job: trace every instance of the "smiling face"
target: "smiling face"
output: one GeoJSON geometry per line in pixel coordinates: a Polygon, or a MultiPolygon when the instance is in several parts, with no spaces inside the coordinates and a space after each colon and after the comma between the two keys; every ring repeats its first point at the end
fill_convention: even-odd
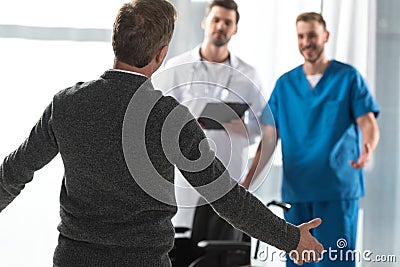
{"type": "Polygon", "coordinates": [[[328,40],[329,36],[329,32],[326,30],[322,24],[315,20],[309,21],[298,21],[296,25],[298,41],[298,47],[300,52],[304,58],[305,62],[314,63],[320,60],[324,59],[325,55],[324,50],[325,44],[328,40]]]}
{"type": "Polygon", "coordinates": [[[213,6],[208,15],[203,19],[202,23],[202,27],[205,32],[205,37],[207,41],[218,47],[228,44],[231,38],[237,32],[236,15],[236,11],[232,10],[219,6],[213,6]]]}

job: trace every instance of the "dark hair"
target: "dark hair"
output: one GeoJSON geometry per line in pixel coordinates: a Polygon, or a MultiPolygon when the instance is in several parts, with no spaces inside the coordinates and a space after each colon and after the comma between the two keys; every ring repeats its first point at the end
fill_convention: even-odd
{"type": "Polygon", "coordinates": [[[215,6],[219,6],[230,10],[234,10],[236,13],[236,23],[237,25],[240,17],[238,10],[238,7],[235,1],[233,0],[213,0],[208,6],[206,12],[206,16],[210,13],[211,9],[215,6]]]}
{"type": "Polygon", "coordinates": [[[316,21],[319,23],[323,26],[324,30],[326,30],[326,23],[323,17],[320,13],[312,12],[306,12],[297,16],[296,23],[296,25],[299,21],[308,22],[312,21],[316,21]]]}
{"type": "Polygon", "coordinates": [[[118,12],[113,28],[112,45],[116,59],[130,65],[135,66],[140,68],[148,65],[159,49],[168,44],[171,40],[174,29],[176,17],[176,10],[172,4],[165,0],[134,0],[123,5],[118,12]]]}

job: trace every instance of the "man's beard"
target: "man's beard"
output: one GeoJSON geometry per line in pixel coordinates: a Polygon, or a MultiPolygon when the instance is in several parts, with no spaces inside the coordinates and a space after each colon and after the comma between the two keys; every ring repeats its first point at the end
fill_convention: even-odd
{"type": "Polygon", "coordinates": [[[306,61],[311,63],[315,63],[318,59],[320,59],[321,56],[324,51],[324,48],[320,49],[322,50],[317,51],[317,53],[315,57],[309,58],[305,56],[302,50],[300,50],[300,52],[304,58],[305,60],[306,61]]]}
{"type": "Polygon", "coordinates": [[[212,36],[210,37],[212,44],[218,47],[220,47],[226,45],[230,40],[230,38],[215,38],[212,36]]]}

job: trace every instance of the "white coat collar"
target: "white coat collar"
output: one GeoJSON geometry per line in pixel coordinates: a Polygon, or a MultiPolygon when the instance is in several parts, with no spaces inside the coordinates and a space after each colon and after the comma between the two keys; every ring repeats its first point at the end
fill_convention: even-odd
{"type": "MultiPolygon", "coordinates": [[[[201,46],[201,44],[198,44],[191,52],[191,56],[197,61],[201,61],[200,51],[199,53],[201,46]]],[[[236,69],[237,67],[238,69],[239,62],[238,58],[230,51],[229,50],[230,58],[230,66],[236,69]]]]}

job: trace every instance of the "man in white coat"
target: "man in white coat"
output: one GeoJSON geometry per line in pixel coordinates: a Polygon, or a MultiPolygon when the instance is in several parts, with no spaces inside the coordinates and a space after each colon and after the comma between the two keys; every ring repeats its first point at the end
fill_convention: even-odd
{"type": "MultiPolygon", "coordinates": [[[[154,78],[153,83],[167,94],[172,96],[188,107],[192,114],[199,117],[207,102],[234,102],[245,103],[250,106],[243,117],[222,123],[223,129],[205,129],[206,134],[219,159],[223,162],[232,177],[239,181],[246,175],[249,156],[248,147],[256,142],[261,133],[257,119],[260,115],[266,102],[261,92],[262,88],[260,77],[255,68],[242,60],[229,51],[228,44],[232,36],[236,34],[238,27],[239,15],[237,5],[233,0],[214,0],[209,4],[204,18],[201,23],[204,33],[204,38],[203,42],[191,50],[168,60],[162,73],[154,78]]],[[[177,202],[179,206],[177,215],[172,220],[175,226],[191,228],[192,224],[194,211],[199,199],[199,195],[177,172],[175,181],[177,202]]]]}

